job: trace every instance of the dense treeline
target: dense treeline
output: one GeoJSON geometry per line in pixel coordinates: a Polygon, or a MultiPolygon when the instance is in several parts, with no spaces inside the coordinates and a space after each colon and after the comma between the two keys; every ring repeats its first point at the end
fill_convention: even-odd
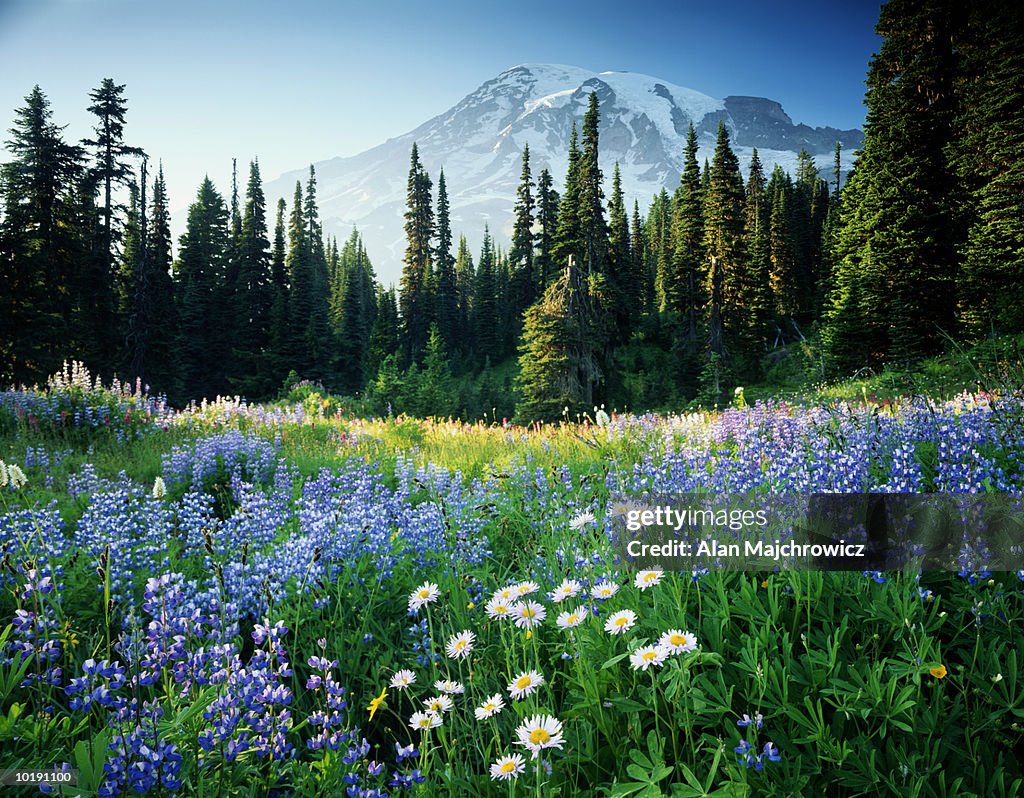
{"type": "Polygon", "coordinates": [[[865,145],[842,191],[838,148],[828,174],[801,152],[795,173],[765,172],[756,151],[744,177],[724,126],[702,168],[692,126],[679,183],[656,195],[645,213],[625,205],[617,165],[608,184],[599,164],[599,109],[595,95],[568,143],[568,169],[560,195],[548,170],[535,174],[526,147],[507,252],[487,233],[477,255],[452,228],[445,175],[438,173],[436,188],[413,145],[408,179],[404,263],[399,289],[380,286],[357,231],[341,244],[325,237],[319,220],[314,169],[288,203],[267,210],[258,164],[251,162],[244,191],[235,177],[226,200],[207,178],[199,188],[174,260],[162,168],[149,177],[146,154],[124,142],[125,89],[108,79],[90,95],[96,137],[77,144],[66,143],[38,86],[18,111],[7,146],[14,159],[0,170],[0,267],[5,288],[0,309],[3,380],[37,381],[74,355],[98,370],[142,379],[178,402],[226,392],[267,399],[301,378],[362,401],[368,411],[554,418],[600,405],[637,408],[726,401],[734,386],[762,379],[781,354],[797,348],[816,376],[838,375],[930,354],[949,336],[971,339],[1024,327],[1023,75],[1024,41],[1018,16],[993,0],[964,7],[950,0],[889,0],[878,22],[884,44],[869,66],[865,145]]]}

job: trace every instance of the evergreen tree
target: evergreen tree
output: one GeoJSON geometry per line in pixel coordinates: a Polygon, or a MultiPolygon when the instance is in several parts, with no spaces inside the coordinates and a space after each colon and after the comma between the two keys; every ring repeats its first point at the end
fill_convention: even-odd
{"type": "Polygon", "coordinates": [[[173,265],[169,202],[161,163],[154,183],[148,221],[146,228],[146,277],[144,290],[147,295],[145,302],[148,320],[144,358],[141,364],[133,360],[132,372],[155,390],[174,398],[181,398],[177,305],[172,271],[173,265]]]}
{"type": "Polygon", "coordinates": [[[460,236],[455,266],[457,283],[459,338],[461,347],[457,354],[464,357],[473,348],[472,343],[475,338],[475,329],[474,295],[476,280],[476,274],[473,261],[465,236],[460,236]]]}
{"type": "Polygon", "coordinates": [[[962,100],[953,130],[960,131],[950,146],[951,164],[970,196],[957,299],[957,318],[964,332],[974,340],[995,332],[1024,331],[1024,140],[1019,134],[1024,128],[1024,30],[1017,7],[994,0],[983,0],[969,5],[969,23],[961,28],[958,50],[962,57],[962,100]]]}
{"type": "Polygon", "coordinates": [[[594,342],[602,340],[607,333],[594,327],[595,315],[590,308],[602,300],[595,294],[596,280],[587,280],[576,265],[575,257],[571,257],[561,276],[547,288],[540,300],[527,310],[519,356],[521,400],[515,415],[523,422],[538,420],[553,421],[562,417],[567,407],[570,411],[589,410],[594,400],[594,390],[602,378],[599,349],[594,342]]]}
{"type": "Polygon", "coordinates": [[[391,359],[397,370],[397,361],[392,360],[398,356],[400,341],[400,324],[397,300],[393,286],[386,290],[382,288],[378,289],[376,304],[377,310],[370,333],[366,361],[366,371],[377,380],[377,375],[391,359]]]}
{"type": "Polygon", "coordinates": [[[367,367],[371,333],[377,312],[373,271],[358,232],[354,230],[341,252],[339,258],[339,269],[343,275],[344,292],[338,329],[337,344],[339,358],[338,385],[342,392],[350,394],[358,393],[366,383],[369,372],[367,367]]]}
{"type": "Polygon", "coordinates": [[[509,254],[510,270],[509,301],[508,305],[512,324],[510,329],[513,341],[518,339],[522,312],[534,302],[537,281],[534,271],[534,204],[533,187],[529,157],[529,145],[524,145],[522,157],[522,169],[513,216],[512,246],[509,254]]]}
{"type": "Polygon", "coordinates": [[[431,320],[432,300],[430,293],[431,269],[431,240],[434,228],[434,221],[431,194],[432,183],[419,158],[415,142],[412,147],[407,189],[407,209],[405,213],[405,232],[407,244],[400,284],[400,306],[404,352],[410,361],[418,359],[426,345],[428,328],[431,320]]]}
{"type": "Polygon", "coordinates": [[[867,78],[865,141],[843,197],[843,231],[839,234],[835,283],[826,307],[823,342],[833,367],[842,372],[891,358],[903,362],[936,350],[954,322],[957,251],[963,239],[957,178],[947,161],[946,151],[956,135],[957,103],[957,31],[962,30],[967,6],[948,0],[930,0],[924,3],[892,0],[882,8],[876,30],[884,39],[878,54],[872,59],[867,78]],[[859,310],[847,304],[856,296],[873,328],[857,334],[853,320],[859,310]],[[850,335],[858,337],[863,355],[849,356],[858,350],[850,335]]]}
{"type": "Polygon", "coordinates": [[[474,290],[474,314],[476,354],[482,364],[493,363],[498,359],[500,346],[500,327],[496,280],[496,257],[488,227],[485,228],[480,257],[476,270],[474,290]]]}
{"type": "Polygon", "coordinates": [[[436,270],[436,317],[439,330],[446,347],[450,350],[455,350],[462,346],[458,321],[458,291],[456,269],[456,261],[452,254],[452,233],[450,221],[450,209],[444,173],[441,169],[438,181],[437,206],[437,245],[434,251],[434,262],[436,270]]]}
{"type": "Polygon", "coordinates": [[[613,312],[616,344],[628,342],[637,318],[637,309],[641,300],[642,281],[633,264],[629,225],[624,203],[619,166],[617,161],[613,172],[611,199],[609,203],[608,250],[608,283],[613,312]]]}
{"type": "MultiPolygon", "coordinates": [[[[744,309],[741,305],[742,287],[746,281],[746,256],[743,237],[743,221],[744,187],[737,159],[729,144],[729,138],[724,123],[720,122],[704,205],[705,225],[704,229],[708,273],[707,286],[709,301],[709,352],[717,357],[724,369],[732,369],[731,350],[736,349],[738,354],[744,353],[746,342],[744,338],[744,309]]],[[[722,386],[720,381],[716,380],[716,394],[720,393],[722,386]]]]}
{"type": "Polygon", "coordinates": [[[770,261],[770,201],[766,191],[767,183],[756,148],[754,148],[746,188],[744,206],[744,235],[747,260],[737,287],[737,303],[743,315],[742,335],[748,356],[753,364],[764,353],[771,304],[769,283],[770,261]]]}
{"type": "Polygon", "coordinates": [[[424,357],[423,368],[419,375],[417,396],[419,415],[427,416],[448,417],[457,411],[457,400],[448,359],[444,346],[444,340],[437,323],[435,323],[430,326],[429,335],[424,357]]]}
{"type": "Polygon", "coordinates": [[[553,262],[553,252],[558,222],[559,196],[553,185],[553,180],[548,169],[542,169],[537,180],[536,220],[538,227],[536,238],[536,251],[534,266],[538,281],[538,292],[543,292],[557,270],[553,262]]]}
{"type": "Polygon", "coordinates": [[[560,198],[558,217],[552,250],[552,257],[555,274],[559,273],[568,261],[569,256],[573,255],[578,258],[583,246],[583,234],[581,229],[580,198],[580,179],[581,161],[576,124],[573,122],[569,146],[567,170],[563,193],[560,198]]]}
{"type": "Polygon", "coordinates": [[[654,286],[654,275],[648,267],[647,252],[647,244],[645,232],[646,225],[640,213],[638,201],[634,200],[631,229],[631,245],[632,269],[637,278],[640,289],[640,307],[644,316],[650,316],[655,312],[656,304],[656,298],[654,286]]]}
{"type": "Polygon", "coordinates": [[[793,240],[791,206],[793,199],[793,187],[791,179],[777,164],[765,193],[771,202],[769,214],[769,287],[772,297],[772,309],[775,320],[775,341],[784,341],[793,320],[799,315],[801,304],[799,293],[800,283],[795,244],[793,240]]]}
{"type": "Polygon", "coordinates": [[[237,391],[252,398],[269,398],[279,384],[272,349],[275,296],[274,278],[266,214],[266,203],[258,162],[251,161],[245,197],[245,206],[238,224],[237,232],[232,231],[233,248],[237,262],[234,290],[235,334],[234,342],[235,354],[240,370],[233,383],[237,391]]]}
{"type": "Polygon", "coordinates": [[[579,169],[579,196],[578,203],[581,265],[587,275],[604,274],[607,268],[608,248],[608,232],[604,212],[603,176],[599,164],[599,110],[596,92],[591,92],[583,123],[579,169]]]}
{"type": "Polygon", "coordinates": [[[0,377],[5,382],[36,382],[57,370],[69,351],[81,351],[84,342],[76,331],[76,305],[87,305],[91,296],[79,273],[84,239],[92,232],[82,227],[82,212],[85,205],[82,189],[83,150],[62,140],[61,128],[53,123],[50,103],[37,85],[17,111],[6,147],[13,159],[0,168],[3,208],[0,218],[0,313],[0,377]],[[77,304],[74,297],[80,288],[86,291],[77,304]]]}
{"type": "Polygon", "coordinates": [[[227,206],[207,176],[201,184],[195,202],[190,206],[186,230],[179,242],[179,258],[176,268],[177,285],[175,294],[180,299],[178,313],[181,338],[182,380],[185,396],[190,399],[213,398],[227,388],[223,375],[226,342],[223,325],[210,322],[223,316],[222,296],[226,260],[229,242],[227,206]]]}
{"type": "Polygon", "coordinates": [[[127,159],[144,155],[140,148],[125,145],[123,138],[127,106],[123,94],[125,86],[116,84],[108,77],[89,96],[92,101],[88,111],[96,116],[95,138],[86,140],[82,143],[96,149],[96,162],[91,171],[92,184],[102,189],[102,204],[99,209],[101,224],[100,240],[94,256],[85,261],[91,272],[87,279],[90,284],[90,338],[95,344],[96,355],[105,363],[110,363],[118,349],[118,324],[115,313],[115,300],[114,271],[117,260],[116,245],[120,238],[117,215],[126,209],[115,201],[114,192],[119,187],[126,187],[133,183],[134,170],[127,159]]]}
{"type": "Polygon", "coordinates": [[[308,259],[308,285],[292,285],[293,318],[302,318],[302,349],[307,366],[302,376],[330,384],[334,377],[330,367],[333,354],[333,341],[330,328],[328,267],[316,196],[316,181],[314,168],[311,164],[303,206],[305,217],[306,252],[308,259]]]}
{"type": "Polygon", "coordinates": [[[698,141],[692,122],[689,127],[684,155],[684,168],[672,208],[672,230],[671,269],[668,282],[662,288],[663,308],[678,314],[683,326],[684,350],[696,352],[699,333],[699,322],[701,311],[705,304],[706,262],[705,254],[703,192],[700,167],[697,161],[698,141]]]}
{"type": "Polygon", "coordinates": [[[270,350],[270,366],[271,380],[280,385],[288,371],[289,323],[288,313],[289,303],[289,284],[285,230],[285,220],[286,204],[283,198],[278,200],[271,258],[271,282],[272,288],[270,350]]]}

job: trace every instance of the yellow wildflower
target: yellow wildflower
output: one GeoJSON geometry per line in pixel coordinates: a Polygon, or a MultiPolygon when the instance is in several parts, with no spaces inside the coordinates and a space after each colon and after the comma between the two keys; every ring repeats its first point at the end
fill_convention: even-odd
{"type": "Polygon", "coordinates": [[[383,687],[379,696],[373,698],[367,708],[369,712],[369,719],[372,720],[376,712],[382,704],[387,696],[387,686],[383,687]]]}
{"type": "Polygon", "coordinates": [[[929,669],[930,674],[937,679],[941,679],[945,677],[948,673],[947,669],[944,665],[940,664],[938,667],[934,667],[929,669]]]}

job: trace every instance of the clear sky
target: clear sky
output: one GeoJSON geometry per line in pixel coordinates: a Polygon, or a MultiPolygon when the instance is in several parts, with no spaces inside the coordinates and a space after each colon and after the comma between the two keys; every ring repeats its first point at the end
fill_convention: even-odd
{"type": "Polygon", "coordinates": [[[36,83],[50,99],[56,123],[68,125],[66,136],[75,141],[92,133],[87,94],[107,76],[127,85],[127,142],[163,161],[173,208],[190,203],[204,174],[228,192],[231,157],[238,157],[243,185],[249,159],[258,156],[265,181],[318,160],[353,154],[405,132],[450,107],[484,81],[520,62],[568,63],[597,71],[622,70],[644,73],[721,98],[732,94],[765,96],[780,102],[794,121],[845,128],[862,126],[866,64],[881,42],[874,33],[879,0],[685,0],[608,2],[409,0],[0,0],[0,127],[5,141],[16,109],[36,83]]]}

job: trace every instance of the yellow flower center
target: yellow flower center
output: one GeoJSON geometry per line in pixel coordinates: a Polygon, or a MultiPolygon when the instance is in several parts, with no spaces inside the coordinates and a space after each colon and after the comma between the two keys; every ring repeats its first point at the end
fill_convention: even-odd
{"type": "Polygon", "coordinates": [[[454,647],[456,651],[461,651],[465,649],[467,645],[467,641],[463,639],[463,640],[458,640],[454,647]]]}
{"type": "Polygon", "coordinates": [[[649,573],[644,575],[643,580],[644,582],[649,583],[654,581],[658,578],[656,573],[649,573]]]}
{"type": "Polygon", "coordinates": [[[642,654],[642,660],[646,662],[651,662],[657,658],[657,653],[654,651],[647,651],[642,654]]]}
{"type": "Polygon", "coordinates": [[[509,774],[514,771],[516,766],[514,761],[510,760],[503,763],[500,770],[502,774],[509,774]]]}
{"type": "Polygon", "coordinates": [[[567,617],[566,622],[569,624],[574,624],[578,622],[579,616],[575,614],[572,614],[567,617]]]}
{"type": "Polygon", "coordinates": [[[499,604],[494,607],[495,614],[504,614],[508,612],[508,607],[503,604],[499,604]]]}
{"type": "Polygon", "coordinates": [[[628,617],[623,616],[619,618],[615,619],[615,625],[621,628],[625,626],[629,621],[628,617]]]}
{"type": "Polygon", "coordinates": [[[421,589],[418,593],[418,598],[423,599],[427,599],[430,595],[430,591],[426,589],[421,589]]]}
{"type": "Polygon", "coordinates": [[[685,636],[677,634],[670,635],[670,641],[671,645],[676,646],[681,646],[685,644],[686,640],[685,636]]]}
{"type": "Polygon", "coordinates": [[[530,732],[530,742],[536,745],[542,745],[550,741],[551,736],[547,730],[543,728],[536,728],[530,732]]]}
{"type": "Polygon", "coordinates": [[[517,689],[524,689],[528,687],[532,684],[532,679],[529,675],[525,675],[520,677],[516,681],[515,685],[517,689]]]}
{"type": "Polygon", "coordinates": [[[531,618],[535,616],[535,611],[530,607],[528,606],[523,608],[521,616],[525,618],[531,618]]]}
{"type": "Polygon", "coordinates": [[[430,718],[424,718],[420,720],[419,726],[423,728],[428,728],[431,726],[431,722],[430,718]]]}
{"type": "Polygon", "coordinates": [[[483,709],[487,712],[492,712],[496,709],[496,705],[493,703],[486,703],[483,709]]]}

